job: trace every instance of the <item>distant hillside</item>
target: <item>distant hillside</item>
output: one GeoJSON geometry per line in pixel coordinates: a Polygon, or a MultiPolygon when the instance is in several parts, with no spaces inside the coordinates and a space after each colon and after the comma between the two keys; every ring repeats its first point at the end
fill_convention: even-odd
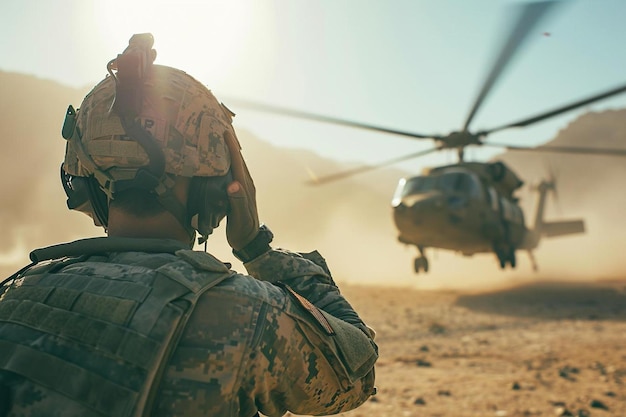
{"type": "MultiPolygon", "coordinates": [[[[434,270],[427,276],[415,277],[412,271],[412,260],[416,251],[398,243],[391,216],[390,200],[398,179],[408,173],[389,168],[318,187],[305,185],[310,170],[319,174],[335,172],[347,168],[309,151],[279,148],[238,128],[235,117],[235,127],[257,186],[261,219],[275,231],[275,245],[298,251],[319,250],[327,259],[338,281],[409,285],[415,283],[425,287],[441,285],[456,286],[492,279],[498,281],[529,273],[528,261],[521,260],[518,273],[500,272],[492,256],[465,258],[443,252],[430,253],[434,270]]],[[[2,203],[0,207],[0,226],[3,233],[0,242],[0,275],[6,275],[27,262],[27,250],[59,242],[104,234],[86,216],[66,209],[65,197],[58,178],[65,145],[60,132],[67,104],[79,105],[88,90],[72,89],[53,82],[19,74],[0,72],[0,108],[3,120],[0,126],[4,147],[0,157],[2,203]]],[[[621,214],[626,203],[622,184],[626,177],[626,158],[551,155],[548,159],[559,175],[559,200],[565,216],[585,216],[590,232],[587,236],[543,243],[536,255],[543,271],[563,273],[568,265],[576,264],[575,272],[607,274],[626,269],[626,260],[615,251],[624,244],[624,221],[621,214]],[[605,251],[599,255],[591,255],[592,248],[605,251]],[[610,264],[611,270],[600,268],[610,264]]],[[[585,115],[560,132],[554,144],[617,146],[626,140],[626,110],[585,115]]],[[[506,153],[503,158],[529,183],[545,174],[545,157],[527,153],[506,153]]],[[[209,250],[240,269],[226,245],[223,225],[209,241],[209,250]]],[[[522,193],[524,203],[532,210],[532,196],[522,193]]],[[[550,217],[560,214],[551,208],[550,217]]]]}
{"type": "Polygon", "coordinates": [[[78,105],[87,92],[68,88],[53,82],[20,74],[0,72],[0,136],[4,145],[0,156],[0,190],[2,194],[2,204],[0,208],[0,227],[3,232],[0,241],[0,253],[15,250],[16,245],[26,247],[51,243],[58,240],[66,240],[88,233],[95,234],[89,226],[90,222],[87,218],[74,221],[74,216],[69,216],[65,207],[65,198],[59,178],[59,170],[64,154],[65,144],[60,133],[68,104],[78,105]]]}
{"type": "MultiPolygon", "coordinates": [[[[294,250],[308,251],[318,249],[330,259],[335,259],[337,276],[371,274],[387,268],[376,260],[376,255],[387,252],[408,270],[402,251],[398,251],[391,219],[389,202],[396,183],[402,172],[387,169],[366,180],[349,180],[323,187],[305,186],[309,169],[318,172],[331,172],[343,168],[310,152],[277,148],[243,130],[237,130],[244,154],[256,181],[261,218],[275,230],[277,245],[294,250]]],[[[102,230],[95,227],[86,216],[66,209],[64,193],[59,180],[59,170],[66,145],[60,134],[65,112],[69,103],[78,108],[87,90],[72,89],[53,82],[19,74],[0,72],[0,107],[3,120],[0,129],[5,145],[0,158],[0,190],[3,194],[3,202],[0,208],[0,224],[3,234],[0,244],[0,269],[5,273],[27,262],[26,250],[76,238],[103,235],[102,230]]],[[[209,240],[210,250],[225,260],[233,261],[220,227],[209,240]]]]}
{"type": "MultiPolygon", "coordinates": [[[[626,180],[626,157],[552,153],[543,153],[515,151],[506,153],[502,158],[516,168],[517,172],[529,182],[536,181],[547,176],[551,170],[557,176],[559,200],[562,206],[572,208],[589,206],[602,206],[597,199],[590,201],[591,197],[599,197],[599,200],[608,202],[626,196],[617,185],[626,180]]],[[[609,110],[597,113],[586,113],[559,131],[558,135],[545,146],[571,146],[626,149],[626,109],[624,110],[609,110]]]]}

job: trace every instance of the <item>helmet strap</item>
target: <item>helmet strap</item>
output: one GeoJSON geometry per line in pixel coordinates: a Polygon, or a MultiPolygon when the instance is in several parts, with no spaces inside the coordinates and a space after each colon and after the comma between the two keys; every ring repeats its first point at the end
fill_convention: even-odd
{"type": "MultiPolygon", "coordinates": [[[[84,148],[77,122],[77,113],[72,106],[69,106],[62,132],[64,138],[68,140],[83,167],[92,174],[108,201],[114,199],[114,193],[128,189],[137,188],[154,192],[158,201],[164,209],[171,213],[188,233],[193,247],[196,232],[191,224],[185,204],[179,201],[173,191],[175,183],[173,175],[165,173],[165,156],[158,142],[150,132],[143,127],[137,117],[140,113],[143,102],[143,90],[144,78],[150,71],[156,55],[151,34],[135,34],[130,40],[126,50],[108,63],[107,70],[115,82],[115,95],[110,111],[118,116],[127,136],[139,143],[148,156],[148,164],[138,169],[133,177],[120,177],[115,169],[107,171],[100,169],[84,148]]],[[[99,220],[106,227],[108,219],[104,218],[99,220]]]]}

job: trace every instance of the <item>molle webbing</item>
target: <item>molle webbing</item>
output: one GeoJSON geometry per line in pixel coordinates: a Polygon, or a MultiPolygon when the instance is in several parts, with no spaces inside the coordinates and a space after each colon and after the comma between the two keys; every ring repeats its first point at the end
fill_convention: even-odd
{"type": "Polygon", "coordinates": [[[97,274],[97,265],[88,262],[75,271],[72,266],[60,273],[28,276],[8,291],[0,305],[0,369],[11,371],[47,388],[55,391],[91,410],[94,416],[121,416],[141,415],[145,405],[149,405],[153,385],[157,385],[162,363],[166,359],[197,299],[199,294],[230,274],[202,273],[204,280],[201,291],[192,291],[155,270],[164,265],[150,265],[155,269],[136,266],[124,267],[129,276],[110,277],[97,274]],[[131,275],[142,279],[130,279],[131,275]]]}

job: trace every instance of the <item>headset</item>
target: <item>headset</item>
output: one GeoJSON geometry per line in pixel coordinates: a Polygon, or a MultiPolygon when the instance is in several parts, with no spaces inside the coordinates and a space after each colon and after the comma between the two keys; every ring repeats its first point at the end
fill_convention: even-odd
{"type": "Polygon", "coordinates": [[[77,113],[71,105],[68,107],[61,135],[67,140],[73,141],[81,151],[83,159],[82,164],[92,165],[92,174],[84,177],[67,174],[62,163],[60,172],[61,180],[67,199],[67,208],[89,214],[96,226],[108,227],[109,200],[113,198],[115,192],[131,189],[142,189],[154,193],[161,205],[177,217],[186,229],[193,228],[201,235],[198,243],[204,243],[223,218],[227,216],[230,210],[230,204],[226,188],[233,180],[231,169],[224,176],[204,177],[191,177],[185,214],[170,190],[163,194],[157,194],[156,189],[162,182],[165,174],[165,156],[158,142],[151,133],[140,125],[134,118],[141,112],[143,77],[157,54],[152,48],[153,39],[151,34],[138,34],[130,38],[128,49],[107,64],[107,70],[116,82],[115,97],[110,110],[119,115],[122,126],[128,136],[139,143],[146,152],[149,162],[146,166],[139,168],[133,179],[115,181],[114,189],[107,189],[99,183],[94,173],[102,173],[88,155],[82,148],[81,135],[77,125],[77,113]]]}
{"type": "MultiPolygon", "coordinates": [[[[222,219],[227,216],[230,211],[230,204],[226,188],[234,180],[230,169],[225,176],[205,177],[191,177],[187,205],[187,218],[192,227],[199,232],[201,236],[199,243],[204,243],[213,230],[218,227],[222,219]]],[[[66,202],[68,209],[80,211],[92,217],[96,226],[108,228],[108,198],[95,177],[91,175],[86,177],[69,175],[64,168],[64,164],[61,164],[60,175],[62,184],[67,198],[66,202]]]]}
{"type": "Polygon", "coordinates": [[[96,226],[108,227],[108,199],[106,194],[100,187],[99,183],[93,175],[86,177],[74,176],[67,173],[64,168],[64,164],[62,162],[60,172],[61,182],[67,197],[66,202],[68,209],[80,211],[92,217],[96,226]]]}
{"type": "Polygon", "coordinates": [[[218,227],[222,219],[226,217],[230,211],[230,201],[227,192],[227,187],[234,180],[230,168],[226,175],[222,176],[208,177],[192,177],[189,190],[187,205],[187,213],[193,228],[197,230],[201,236],[198,243],[204,243],[213,230],[218,227]]]}

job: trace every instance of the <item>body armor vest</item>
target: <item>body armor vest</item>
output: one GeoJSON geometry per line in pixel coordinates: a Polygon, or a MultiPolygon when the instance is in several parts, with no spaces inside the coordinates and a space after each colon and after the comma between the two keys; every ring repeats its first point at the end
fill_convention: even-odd
{"type": "MultiPolygon", "coordinates": [[[[83,257],[55,260],[43,266],[35,266],[19,277],[3,295],[0,304],[0,369],[23,378],[64,398],[66,402],[85,410],[83,416],[139,417],[148,414],[163,371],[169,357],[200,295],[230,275],[229,268],[208,254],[182,249],[179,244],[172,244],[169,253],[150,253],[123,252],[124,241],[137,243],[137,239],[100,238],[86,240],[83,246],[111,246],[116,248],[112,262],[109,254],[88,257],[90,250],[83,257]]],[[[81,252],[79,242],[68,252],[81,252]]],[[[159,251],[164,241],[156,241],[159,251]]]]}

